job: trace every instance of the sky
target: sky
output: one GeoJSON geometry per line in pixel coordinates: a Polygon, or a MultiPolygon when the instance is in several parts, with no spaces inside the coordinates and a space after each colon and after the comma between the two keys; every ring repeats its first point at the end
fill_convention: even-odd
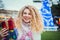
{"type": "Polygon", "coordinates": [[[41,3],[34,3],[33,0],[2,0],[4,4],[4,9],[11,10],[20,10],[23,6],[30,5],[34,6],[38,9],[40,9],[42,5],[41,3]]]}

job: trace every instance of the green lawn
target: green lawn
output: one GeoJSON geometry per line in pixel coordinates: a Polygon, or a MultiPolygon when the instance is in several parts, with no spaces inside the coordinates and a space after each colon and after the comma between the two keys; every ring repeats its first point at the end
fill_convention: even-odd
{"type": "Polygon", "coordinates": [[[60,40],[60,31],[45,31],[47,32],[43,32],[41,36],[43,37],[41,37],[42,39],[43,40],[60,40]]]}

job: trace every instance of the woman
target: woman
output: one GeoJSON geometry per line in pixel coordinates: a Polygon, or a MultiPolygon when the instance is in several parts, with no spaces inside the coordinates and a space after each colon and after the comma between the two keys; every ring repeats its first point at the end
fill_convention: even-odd
{"type": "Polygon", "coordinates": [[[42,17],[39,13],[35,7],[31,6],[27,5],[29,6],[26,6],[19,11],[18,19],[16,23],[17,23],[18,35],[18,36],[17,40],[41,40],[41,33],[43,29],[43,22],[42,17]]]}

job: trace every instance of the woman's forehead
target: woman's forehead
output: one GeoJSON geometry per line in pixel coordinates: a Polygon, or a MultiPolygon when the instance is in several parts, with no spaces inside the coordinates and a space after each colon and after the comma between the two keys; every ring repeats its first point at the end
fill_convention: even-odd
{"type": "Polygon", "coordinates": [[[24,8],[24,12],[30,12],[30,10],[26,8],[25,10],[24,8]]]}

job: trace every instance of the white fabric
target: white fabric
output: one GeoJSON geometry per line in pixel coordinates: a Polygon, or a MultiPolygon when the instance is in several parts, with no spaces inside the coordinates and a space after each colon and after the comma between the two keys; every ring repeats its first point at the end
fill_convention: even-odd
{"type": "MultiPolygon", "coordinates": [[[[24,33],[27,33],[28,31],[30,31],[30,26],[27,24],[24,23],[22,24],[22,28],[23,28],[22,30],[18,30],[18,33],[19,33],[17,40],[20,40],[21,37],[23,33],[24,30],[26,31],[24,33]],[[25,29],[23,30],[23,29],[25,29]],[[23,30],[23,31],[22,30],[23,30]]],[[[41,40],[41,34],[40,33],[34,33],[32,32],[32,35],[34,40],[41,40]]],[[[27,39],[26,39],[27,40],[27,39]]]]}
{"type": "Polygon", "coordinates": [[[33,35],[34,40],[41,40],[41,33],[32,33],[33,35]]]}

